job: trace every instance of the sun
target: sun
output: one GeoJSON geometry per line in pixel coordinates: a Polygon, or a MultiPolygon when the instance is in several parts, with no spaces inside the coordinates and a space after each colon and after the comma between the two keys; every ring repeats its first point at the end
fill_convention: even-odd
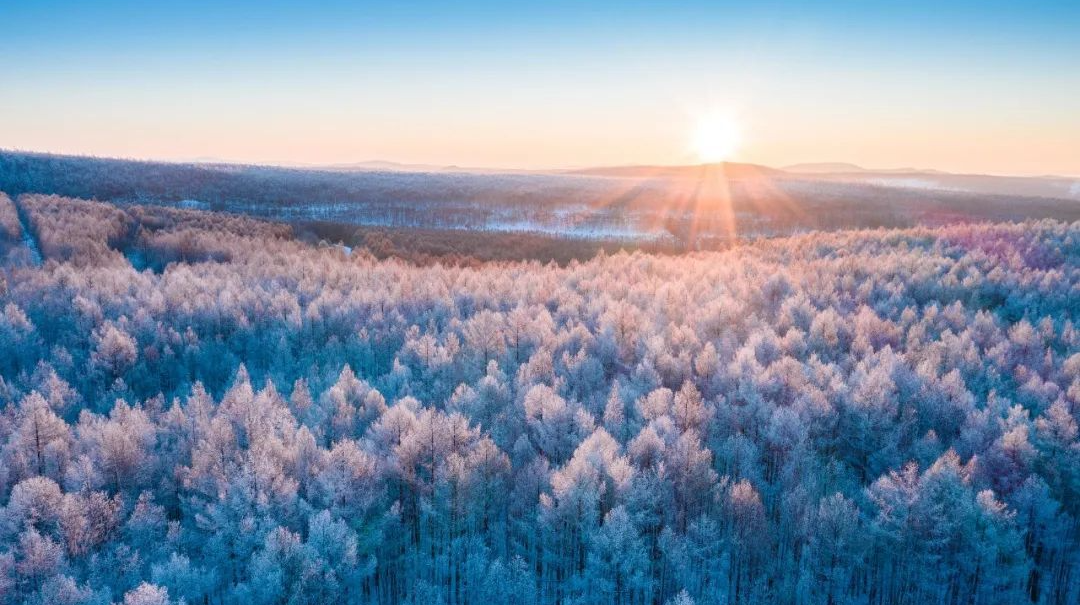
{"type": "Polygon", "coordinates": [[[701,163],[716,163],[728,160],[736,153],[741,142],[741,133],[738,124],[730,117],[718,115],[710,115],[700,119],[696,125],[693,134],[692,143],[693,149],[701,163]]]}

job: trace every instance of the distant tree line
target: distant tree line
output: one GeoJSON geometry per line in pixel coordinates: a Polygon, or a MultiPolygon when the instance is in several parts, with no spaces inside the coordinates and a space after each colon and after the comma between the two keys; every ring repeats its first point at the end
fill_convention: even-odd
{"type": "MultiPolygon", "coordinates": [[[[737,174],[728,181],[706,173],[701,181],[667,177],[629,178],[552,173],[399,172],[388,171],[309,169],[223,164],[169,163],[0,151],[0,190],[12,195],[27,193],[50,194],[126,204],[175,204],[192,201],[209,209],[243,213],[295,224],[301,223],[437,230],[529,231],[549,237],[606,240],[609,250],[634,237],[617,237],[618,232],[640,236],[625,245],[677,250],[725,248],[735,239],[767,237],[819,230],[935,225],[965,221],[1013,221],[1049,218],[1069,222],[1080,220],[1080,205],[1073,199],[1010,196],[940,189],[916,189],[813,179],[774,171],[737,174]]],[[[445,234],[432,238],[430,249],[441,248],[445,234]]]]}

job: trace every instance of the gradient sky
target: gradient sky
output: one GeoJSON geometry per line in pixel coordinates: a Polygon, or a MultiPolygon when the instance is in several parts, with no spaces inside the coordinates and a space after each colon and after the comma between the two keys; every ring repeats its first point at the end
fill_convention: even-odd
{"type": "Polygon", "coordinates": [[[848,161],[874,167],[918,166],[965,172],[1080,175],[1080,2],[871,2],[589,2],[443,2],[218,2],[177,0],[168,2],[0,0],[0,148],[177,160],[209,157],[250,162],[341,163],[379,159],[399,162],[530,168],[643,163],[677,164],[696,161],[689,144],[700,116],[718,112],[735,117],[744,135],[735,160],[777,165],[817,161],[848,161]]]}

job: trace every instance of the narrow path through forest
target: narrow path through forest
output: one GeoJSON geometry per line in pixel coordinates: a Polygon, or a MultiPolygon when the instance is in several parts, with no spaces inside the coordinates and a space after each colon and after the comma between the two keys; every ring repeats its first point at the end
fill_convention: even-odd
{"type": "Polygon", "coordinates": [[[41,266],[43,263],[43,258],[37,241],[31,229],[29,218],[19,198],[13,199],[22,230],[23,242],[30,251],[31,259],[35,266],[41,266]]]}

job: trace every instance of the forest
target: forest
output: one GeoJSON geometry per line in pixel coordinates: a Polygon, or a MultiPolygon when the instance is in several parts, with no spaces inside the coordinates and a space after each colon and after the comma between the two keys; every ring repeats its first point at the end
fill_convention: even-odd
{"type": "Polygon", "coordinates": [[[584,261],[415,262],[299,239],[293,225],[234,214],[125,201],[117,204],[34,193],[28,185],[0,198],[0,605],[396,604],[841,605],[1076,605],[1080,598],[1080,223],[1048,219],[812,232],[677,255],[606,251],[584,261]]]}

